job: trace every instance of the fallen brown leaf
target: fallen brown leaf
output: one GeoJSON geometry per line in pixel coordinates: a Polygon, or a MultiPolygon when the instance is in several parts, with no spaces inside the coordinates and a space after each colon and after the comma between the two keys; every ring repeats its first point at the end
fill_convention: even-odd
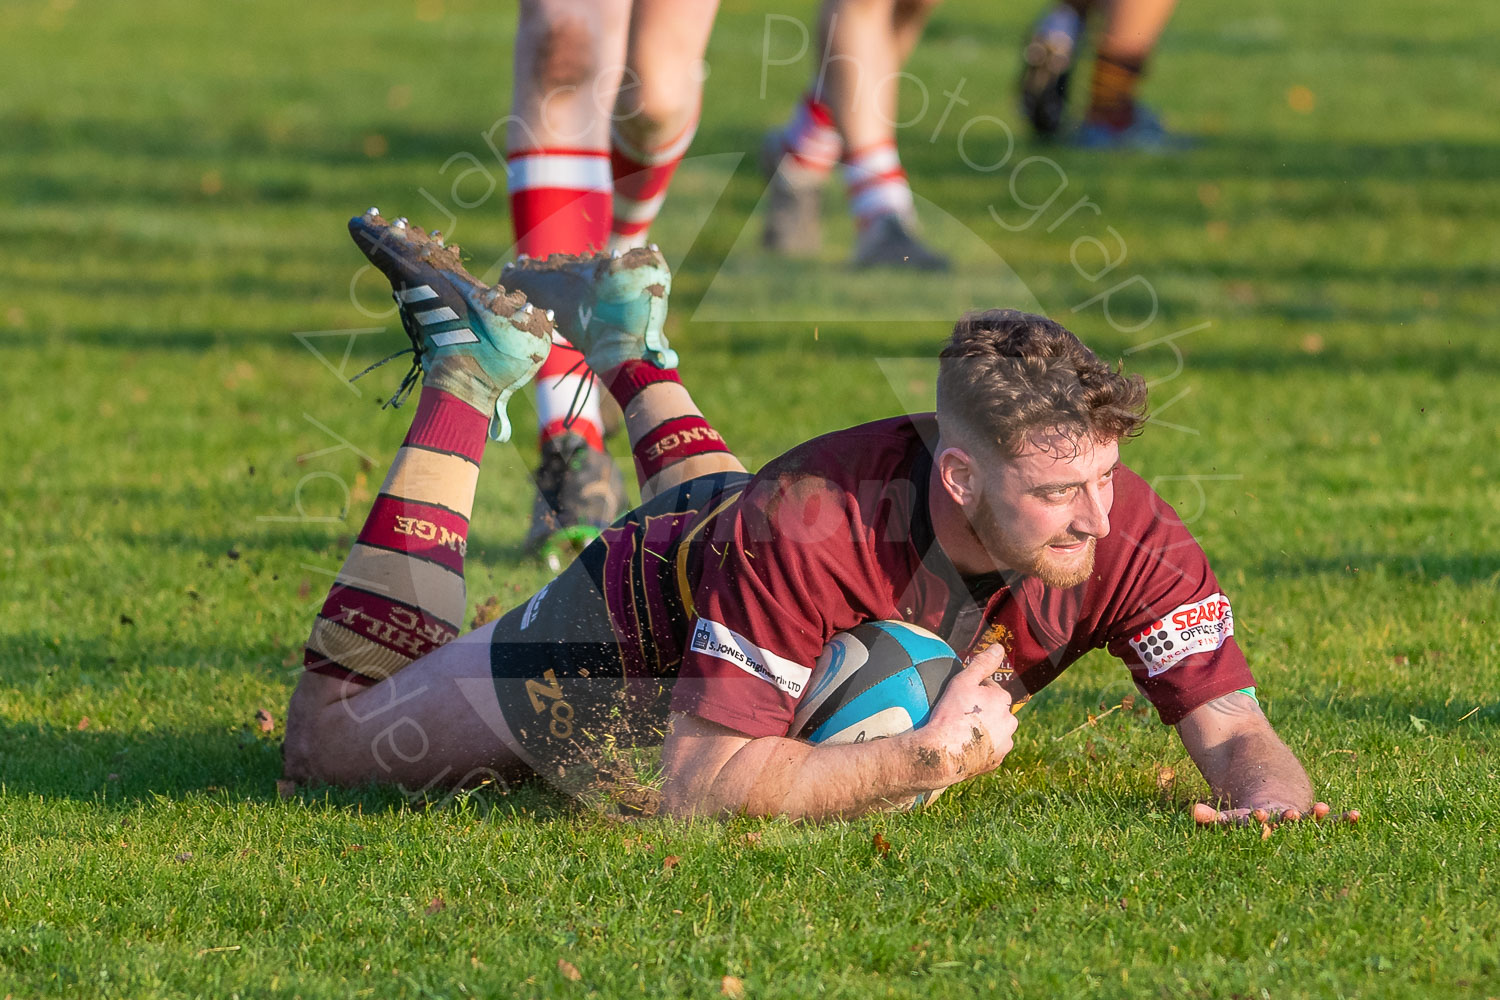
{"type": "Polygon", "coordinates": [[[1156,776],[1156,782],[1159,789],[1165,790],[1171,787],[1175,781],[1176,777],[1175,769],[1170,766],[1163,766],[1158,769],[1156,776]]]}
{"type": "Polygon", "coordinates": [[[270,733],[274,731],[275,727],[275,720],[272,714],[266,708],[257,708],[255,715],[255,720],[261,732],[266,733],[270,733]]]}
{"type": "Polygon", "coordinates": [[[1272,835],[1273,829],[1269,823],[1263,822],[1261,823],[1262,828],[1261,839],[1264,840],[1269,839],[1272,835]]]}
{"type": "Polygon", "coordinates": [[[722,977],[720,990],[721,994],[735,1000],[741,1000],[745,995],[744,984],[740,978],[730,975],[726,975],[722,977]]]}
{"type": "Polygon", "coordinates": [[[441,896],[433,898],[425,908],[424,913],[429,916],[444,910],[446,905],[441,896]]]}
{"type": "Polygon", "coordinates": [[[89,727],[91,720],[86,715],[78,721],[76,728],[79,732],[85,730],[89,727]]]}
{"type": "Polygon", "coordinates": [[[582,980],[582,975],[579,969],[574,965],[565,959],[559,958],[557,964],[558,970],[566,979],[576,982],[582,980]]]}
{"type": "Polygon", "coordinates": [[[503,610],[498,597],[493,595],[476,606],[474,616],[470,624],[470,629],[477,629],[482,626],[501,617],[503,610]]]}
{"type": "Polygon", "coordinates": [[[754,845],[759,844],[762,839],[762,833],[759,831],[750,831],[745,834],[744,838],[747,844],[754,845]]]}
{"type": "Polygon", "coordinates": [[[880,832],[874,833],[872,842],[874,850],[882,857],[887,856],[890,850],[891,845],[883,836],[880,832]]]}
{"type": "Polygon", "coordinates": [[[175,861],[182,863],[192,860],[193,856],[194,856],[192,852],[180,852],[175,857],[175,861]]]}
{"type": "Polygon", "coordinates": [[[679,856],[675,855],[667,855],[663,858],[662,869],[669,870],[675,868],[678,864],[680,860],[679,856]]]}

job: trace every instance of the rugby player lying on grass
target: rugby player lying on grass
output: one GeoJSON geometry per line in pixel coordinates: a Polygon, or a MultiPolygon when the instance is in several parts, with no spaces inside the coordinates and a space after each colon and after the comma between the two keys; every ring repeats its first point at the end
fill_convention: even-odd
{"type": "Polygon", "coordinates": [[[850,428],[804,443],[749,476],[682,387],[662,332],[671,275],[656,250],[511,264],[493,289],[467,275],[455,250],[373,210],[349,223],[355,242],[390,280],[418,360],[402,389],[423,381],[412,427],[314,626],[287,717],[287,777],[341,784],[381,781],[419,787],[471,783],[478,777],[569,779],[614,745],[662,740],[663,813],[848,816],[895,806],[998,766],[1013,744],[1014,707],[1093,647],[1109,647],[1184,743],[1220,804],[1195,808],[1201,823],[1322,814],[1303,769],[1262,715],[1224,598],[1202,551],[1168,506],[1119,461],[1119,442],[1142,427],[1145,384],[1102,365],[1070,332],[1043,318],[1005,310],[960,319],[939,363],[938,410],[850,428]],[[486,435],[506,437],[505,403],[545,356],[555,330],[579,347],[623,409],[645,499],[541,591],[496,621],[463,636],[465,539],[486,435]],[[967,661],[918,730],[852,745],[815,745],[787,736],[811,664],[831,636],[867,620],[902,619],[938,633],[967,661]]]}

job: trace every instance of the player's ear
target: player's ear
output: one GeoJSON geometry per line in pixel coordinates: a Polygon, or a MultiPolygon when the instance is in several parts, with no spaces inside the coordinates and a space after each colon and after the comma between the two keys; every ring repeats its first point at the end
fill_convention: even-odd
{"type": "Polygon", "coordinates": [[[977,490],[977,465],[968,452],[961,448],[951,446],[942,449],[936,457],[935,466],[944,489],[955,502],[963,507],[967,507],[975,497],[977,490]]]}

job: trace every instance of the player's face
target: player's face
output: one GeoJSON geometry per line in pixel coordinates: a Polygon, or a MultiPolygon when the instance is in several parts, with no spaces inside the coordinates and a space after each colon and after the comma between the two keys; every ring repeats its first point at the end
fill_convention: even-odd
{"type": "Polygon", "coordinates": [[[1017,458],[983,464],[970,514],[971,527],[997,567],[1038,577],[1049,586],[1068,588],[1084,582],[1092,571],[1096,540],[1107,536],[1113,499],[1113,474],[1119,460],[1118,441],[1087,439],[1077,442],[1060,435],[1035,438],[1017,458]]]}

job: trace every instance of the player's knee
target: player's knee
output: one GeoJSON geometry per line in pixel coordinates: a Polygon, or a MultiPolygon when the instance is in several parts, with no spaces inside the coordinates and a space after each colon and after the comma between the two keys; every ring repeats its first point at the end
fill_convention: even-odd
{"type": "Polygon", "coordinates": [[[284,776],[295,781],[329,780],[324,758],[330,735],[326,718],[333,687],[337,682],[318,674],[304,673],[292,695],[286,715],[285,736],[282,747],[284,776]]]}
{"type": "Polygon", "coordinates": [[[700,81],[694,76],[653,73],[634,79],[628,77],[621,88],[614,113],[615,127],[620,134],[638,146],[653,147],[673,139],[697,117],[699,110],[700,81]]]}
{"type": "Polygon", "coordinates": [[[517,41],[529,47],[535,56],[528,64],[535,84],[543,93],[564,88],[577,88],[589,84],[602,70],[600,32],[578,13],[557,11],[544,3],[525,3],[522,14],[522,38],[517,41]]]}

